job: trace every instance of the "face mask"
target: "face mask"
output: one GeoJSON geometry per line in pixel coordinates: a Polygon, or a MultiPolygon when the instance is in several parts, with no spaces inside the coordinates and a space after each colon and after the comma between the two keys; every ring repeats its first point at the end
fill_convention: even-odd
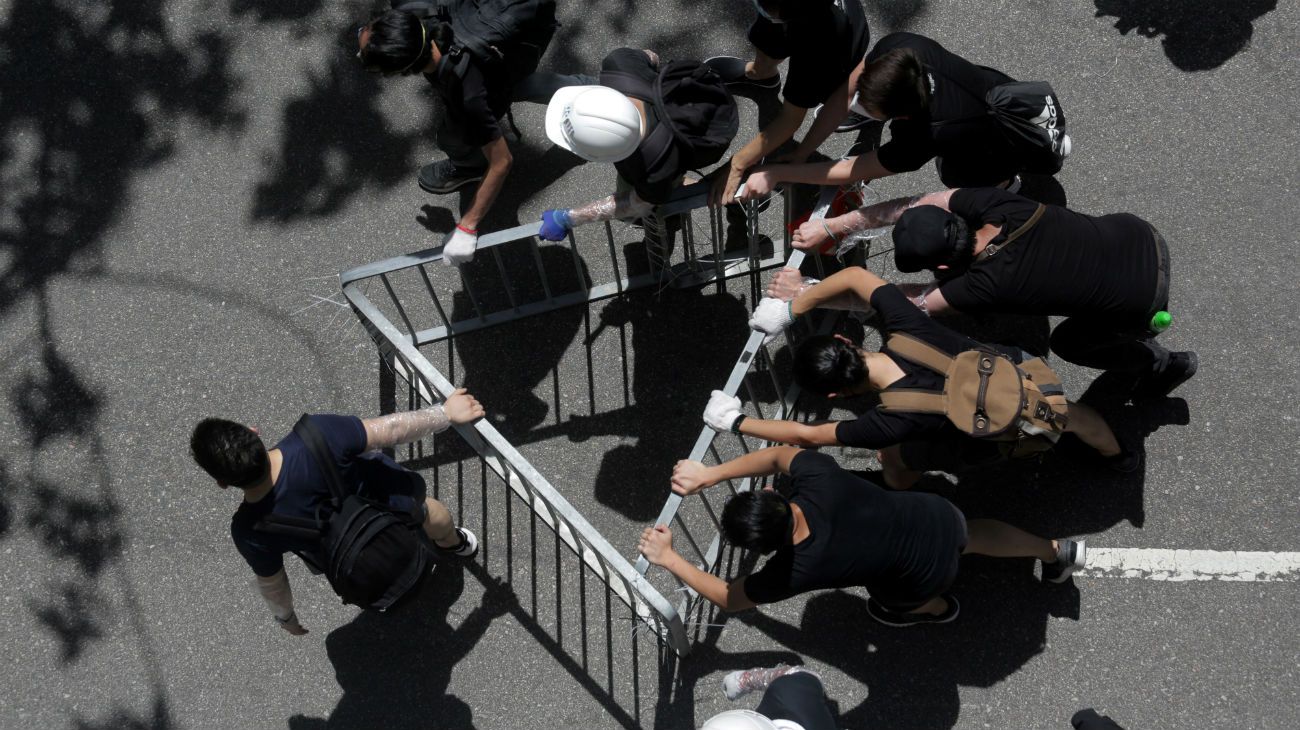
{"type": "Polygon", "coordinates": [[[874,121],[881,122],[887,121],[887,119],[882,119],[875,117],[868,113],[861,103],[859,92],[855,92],[850,104],[850,109],[851,111],[874,121]]]}
{"type": "Polygon", "coordinates": [[[776,18],[769,14],[761,5],[759,0],[752,0],[756,10],[759,16],[775,24],[785,24],[784,20],[776,18]]]}

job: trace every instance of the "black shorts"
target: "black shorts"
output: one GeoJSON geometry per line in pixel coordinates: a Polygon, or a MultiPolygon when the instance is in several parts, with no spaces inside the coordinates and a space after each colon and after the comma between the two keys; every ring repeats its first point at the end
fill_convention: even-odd
{"type": "Polygon", "coordinates": [[[373,470],[371,478],[366,480],[358,496],[385,504],[394,511],[408,512],[421,523],[426,519],[427,511],[425,500],[428,492],[426,482],[419,473],[399,467],[394,463],[389,464],[387,459],[376,454],[363,454],[357,459],[374,459],[385,463],[385,468],[373,470]]]}
{"type": "Polygon", "coordinates": [[[953,516],[952,529],[960,531],[961,537],[956,549],[935,572],[934,576],[924,584],[905,587],[875,586],[868,589],[870,596],[877,602],[889,610],[900,613],[913,611],[946,591],[956,579],[960,564],[960,559],[968,543],[968,529],[965,516],[956,506],[950,504],[953,516]]]}
{"type": "Polygon", "coordinates": [[[1010,460],[1011,443],[979,439],[959,434],[930,439],[904,442],[900,446],[900,455],[904,466],[910,471],[939,471],[955,474],[995,465],[1010,460]]]}

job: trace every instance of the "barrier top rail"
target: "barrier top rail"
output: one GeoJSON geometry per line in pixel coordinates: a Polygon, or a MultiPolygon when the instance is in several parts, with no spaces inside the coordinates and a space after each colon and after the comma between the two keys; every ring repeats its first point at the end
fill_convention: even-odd
{"type": "MultiPolygon", "coordinates": [[[[442,260],[443,245],[412,253],[381,260],[347,270],[339,274],[342,286],[364,279],[442,260]]],[[[676,215],[708,206],[708,187],[697,184],[681,186],[674,191],[674,197],[662,205],[656,207],[656,213],[661,216],[676,215]],[[692,190],[698,186],[706,188],[699,191],[692,190]]],[[[537,221],[485,234],[479,237],[475,252],[480,252],[497,246],[538,236],[541,228],[541,222],[537,221]]]]}

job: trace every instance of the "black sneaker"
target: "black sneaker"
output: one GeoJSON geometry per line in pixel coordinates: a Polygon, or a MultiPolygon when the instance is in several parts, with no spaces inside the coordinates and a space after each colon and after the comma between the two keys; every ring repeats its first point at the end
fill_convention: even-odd
{"type": "Polygon", "coordinates": [[[843,133],[857,130],[867,126],[875,121],[869,117],[851,111],[848,116],[839,124],[835,130],[836,133],[843,133]]]}
{"type": "Polygon", "coordinates": [[[960,604],[952,594],[944,594],[940,596],[946,601],[947,607],[945,611],[937,615],[921,613],[907,613],[891,611],[880,604],[872,598],[868,598],[867,605],[867,612],[874,620],[886,625],[896,627],[907,627],[923,624],[941,624],[948,623],[956,619],[960,612],[960,604]]]}
{"type": "Polygon", "coordinates": [[[1134,396],[1148,398],[1158,398],[1166,396],[1196,374],[1199,364],[1197,354],[1191,351],[1171,352],[1167,366],[1161,371],[1144,378],[1139,382],[1134,391],[1134,396]]]}
{"type": "Polygon", "coordinates": [[[1121,453],[1104,459],[1106,466],[1114,471],[1123,474],[1133,473],[1141,467],[1142,461],[1142,455],[1140,451],[1121,443],[1121,453]]]}
{"type": "Polygon", "coordinates": [[[1061,538],[1058,542],[1057,558],[1054,563],[1042,563],[1042,578],[1043,582],[1061,583],[1068,579],[1077,569],[1084,567],[1085,563],[1085,540],[1075,541],[1061,538]]]}
{"type": "Polygon", "coordinates": [[[447,194],[467,185],[481,181],[485,173],[485,169],[467,168],[462,168],[448,159],[443,159],[421,167],[417,179],[419,186],[427,192],[435,194],[447,194]]]}
{"type": "Polygon", "coordinates": [[[747,63],[744,59],[728,56],[719,56],[705,59],[702,63],[711,68],[721,79],[726,85],[739,88],[744,87],[765,90],[775,90],[781,87],[781,77],[779,73],[773,76],[761,79],[751,79],[744,74],[747,63]]]}

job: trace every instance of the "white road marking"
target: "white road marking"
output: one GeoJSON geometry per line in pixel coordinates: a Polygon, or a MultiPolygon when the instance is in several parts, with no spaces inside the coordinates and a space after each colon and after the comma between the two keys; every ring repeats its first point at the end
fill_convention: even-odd
{"type": "Polygon", "coordinates": [[[1300,581],[1300,552],[1269,552],[1112,548],[1089,548],[1086,553],[1086,567],[1076,572],[1079,576],[1135,578],[1169,581],[1208,581],[1212,580],[1246,582],[1300,581]]]}

